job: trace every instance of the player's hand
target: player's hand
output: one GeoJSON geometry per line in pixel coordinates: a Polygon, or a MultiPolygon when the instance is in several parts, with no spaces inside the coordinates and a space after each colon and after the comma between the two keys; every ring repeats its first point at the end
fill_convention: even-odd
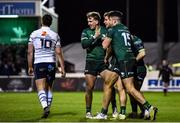
{"type": "Polygon", "coordinates": [[[61,71],[61,75],[62,73],[61,77],[64,78],[66,77],[66,72],[65,71],[61,71]]]}
{"type": "Polygon", "coordinates": [[[100,32],[95,32],[94,38],[95,37],[96,39],[99,35],[100,37],[100,32]]]}
{"type": "Polygon", "coordinates": [[[105,64],[109,64],[108,60],[105,58],[104,61],[105,64]]]}
{"type": "Polygon", "coordinates": [[[58,67],[58,71],[61,73],[61,77],[64,78],[65,78],[66,74],[65,70],[62,70],[61,67],[58,67]]]}
{"type": "Polygon", "coordinates": [[[94,38],[98,38],[96,37],[100,36],[101,32],[100,34],[100,28],[96,28],[95,31],[95,32],[94,38]]]}
{"type": "Polygon", "coordinates": [[[29,68],[28,70],[28,74],[31,76],[33,76],[34,72],[33,68],[29,68]]]}

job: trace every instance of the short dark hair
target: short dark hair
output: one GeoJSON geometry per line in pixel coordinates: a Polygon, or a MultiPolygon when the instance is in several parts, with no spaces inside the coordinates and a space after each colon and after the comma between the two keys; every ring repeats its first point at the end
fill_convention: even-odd
{"type": "Polygon", "coordinates": [[[96,20],[100,21],[101,17],[99,13],[100,12],[91,11],[93,12],[89,12],[86,14],[87,18],[92,17],[96,20]]]}
{"type": "Polygon", "coordinates": [[[105,16],[103,17],[109,16],[109,12],[105,12],[103,16],[105,16]]]}
{"type": "Polygon", "coordinates": [[[52,22],[52,16],[48,14],[46,14],[42,17],[42,21],[43,25],[47,26],[51,26],[52,22]]]}
{"type": "Polygon", "coordinates": [[[115,10],[114,11],[110,11],[109,13],[109,17],[117,17],[121,20],[122,20],[123,14],[122,12],[115,10]]]}

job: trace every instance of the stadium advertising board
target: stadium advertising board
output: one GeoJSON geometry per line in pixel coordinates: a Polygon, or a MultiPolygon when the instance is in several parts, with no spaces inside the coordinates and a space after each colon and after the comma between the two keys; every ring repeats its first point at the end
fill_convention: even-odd
{"type": "Polygon", "coordinates": [[[0,25],[1,29],[0,34],[0,44],[26,44],[28,41],[29,35],[30,37],[31,32],[39,28],[40,23],[39,20],[40,17],[36,16],[37,17],[24,17],[8,18],[0,18],[0,25]]]}
{"type": "MultiPolygon", "coordinates": [[[[146,78],[144,82],[141,90],[144,91],[162,91],[163,89],[163,83],[162,81],[155,78],[146,78]]],[[[171,80],[170,80],[169,84],[168,91],[176,92],[180,92],[180,77],[175,77],[171,80]]]]}
{"type": "Polygon", "coordinates": [[[0,5],[0,15],[25,15],[25,16],[29,15],[33,16],[31,15],[35,15],[35,2],[1,2],[0,5]]]}
{"type": "MultiPolygon", "coordinates": [[[[34,79],[32,76],[32,78],[28,76],[0,76],[0,91],[32,91],[34,90],[35,92],[36,88],[34,83],[34,79]]],[[[58,75],[58,77],[56,74],[56,77],[53,88],[54,91],[85,91],[86,83],[85,78],[83,74],[71,73],[71,77],[70,75],[69,77],[70,73],[67,73],[67,77],[65,78],[60,78],[62,77],[58,75]]],[[[141,89],[142,91],[155,92],[162,92],[163,90],[163,85],[162,81],[157,79],[158,73],[156,72],[152,72],[148,73],[144,81],[143,85],[141,89]]],[[[168,91],[173,92],[180,92],[180,77],[173,77],[173,78],[170,82],[168,91]]],[[[97,91],[102,91],[103,89],[103,80],[99,77],[98,77],[95,84],[94,90],[97,91]]]]}
{"type": "MultiPolygon", "coordinates": [[[[142,86],[141,90],[144,91],[162,91],[163,89],[163,81],[162,83],[161,79],[162,78],[158,79],[158,71],[152,71],[154,72],[149,72],[146,77],[142,86]]],[[[174,77],[170,80],[169,84],[168,91],[175,92],[180,92],[180,77],[174,77]]]]}
{"type": "MultiPolygon", "coordinates": [[[[55,80],[53,88],[54,91],[85,91],[86,86],[86,82],[84,77],[80,78],[75,78],[75,77],[73,78],[64,78],[66,79],[60,78],[62,79],[56,78],[55,80]]],[[[102,91],[103,89],[103,80],[101,78],[97,78],[94,88],[95,91],[102,91]]]]}

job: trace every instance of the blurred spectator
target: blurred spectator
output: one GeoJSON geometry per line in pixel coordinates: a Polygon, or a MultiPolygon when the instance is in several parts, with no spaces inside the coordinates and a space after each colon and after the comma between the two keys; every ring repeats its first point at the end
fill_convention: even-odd
{"type": "Polygon", "coordinates": [[[7,62],[6,59],[1,65],[0,67],[1,71],[1,75],[15,75],[16,74],[16,70],[14,66],[11,62],[7,62]]]}
{"type": "Polygon", "coordinates": [[[173,74],[172,70],[169,66],[167,60],[164,59],[162,62],[162,65],[159,71],[158,80],[161,76],[161,79],[163,83],[163,90],[165,97],[167,94],[168,88],[170,80],[171,78],[172,80],[171,76],[173,76],[173,74]]]}
{"type": "Polygon", "coordinates": [[[23,75],[24,74],[24,70],[26,70],[26,62],[27,64],[26,57],[26,46],[24,45],[1,45],[0,48],[0,75],[21,75],[23,71],[23,75]]]}

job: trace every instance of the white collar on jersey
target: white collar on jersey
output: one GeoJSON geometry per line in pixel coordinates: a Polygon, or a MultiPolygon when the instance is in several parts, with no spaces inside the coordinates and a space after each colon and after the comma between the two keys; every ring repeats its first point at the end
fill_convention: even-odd
{"type": "Polygon", "coordinates": [[[42,26],[41,29],[50,29],[50,27],[46,26],[42,26]]]}

